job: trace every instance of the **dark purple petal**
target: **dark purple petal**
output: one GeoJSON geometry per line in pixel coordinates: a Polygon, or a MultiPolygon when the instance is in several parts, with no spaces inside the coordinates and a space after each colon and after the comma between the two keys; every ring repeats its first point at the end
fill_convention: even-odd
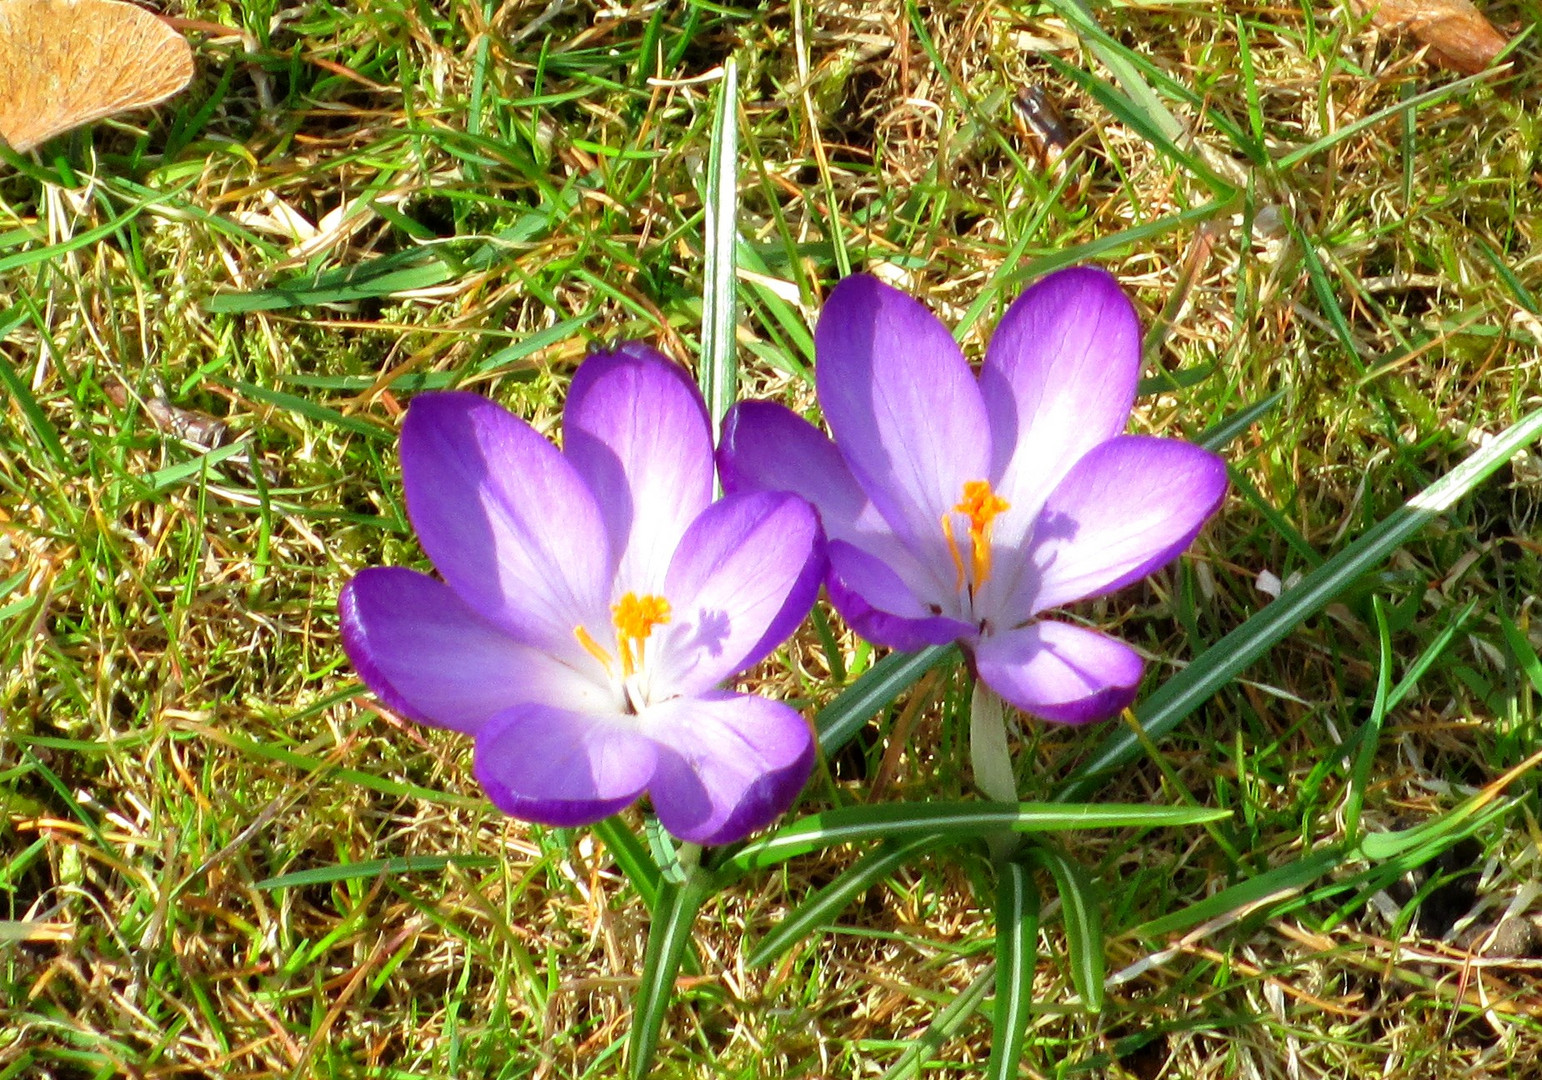
{"type": "Polygon", "coordinates": [[[1126,645],[1103,634],[1066,623],[1042,620],[1023,628],[981,638],[974,652],[978,676],[1004,699],[1027,713],[1058,723],[1078,724],[1107,719],[1131,704],[1137,692],[1143,667],[1140,657],[1126,645]]]}
{"type": "Polygon", "coordinates": [[[847,543],[836,542],[829,545],[831,567],[826,582],[831,602],[842,617],[861,637],[878,645],[908,651],[970,637],[976,631],[973,626],[949,617],[934,615],[896,571],[893,565],[847,543]]]}
{"type": "Polygon", "coordinates": [[[657,592],[675,549],[688,526],[713,499],[713,449],[709,418],[700,393],[684,369],[645,344],[626,343],[610,353],[597,353],[584,360],[573,377],[564,412],[564,452],[593,492],[604,518],[613,557],[619,561],[618,579],[623,589],[657,592]]]}
{"type": "Polygon", "coordinates": [[[610,587],[608,543],[595,499],[569,461],[531,427],[488,400],[470,393],[427,393],[414,398],[402,431],[401,454],[408,510],[423,547],[443,577],[463,600],[517,639],[561,656],[584,657],[572,632],[577,625],[608,626],[610,587]]]}
{"type": "Polygon", "coordinates": [[[650,663],[653,697],[703,692],[763,658],[797,628],[815,601],[824,568],[823,544],[816,515],[807,501],[785,492],[760,492],[726,496],[703,512],[684,537],[667,576],[664,594],[672,609],[671,621],[662,628],[660,641],[650,663]]]}
{"type": "Polygon", "coordinates": [[[1044,506],[1030,542],[1030,567],[1007,610],[1027,615],[1081,599],[1106,594],[1147,575],[1176,558],[1187,547],[1224,498],[1227,481],[1224,461],[1213,453],[1181,441],[1142,436],[1119,436],[1091,450],[1068,474],[1044,506]]]}
{"type": "Polygon", "coordinates": [[[595,823],[622,809],[638,798],[654,777],[657,758],[654,743],[641,733],[637,718],[616,713],[595,713],[534,704],[516,707],[489,719],[477,736],[474,757],[474,774],[494,804],[515,818],[553,826],[577,826],[595,823]]]}
{"type": "Polygon", "coordinates": [[[1141,365],[1141,332],[1134,308],[1112,275],[1095,268],[1081,266],[1051,274],[1029,289],[1011,305],[991,339],[980,379],[990,418],[997,494],[1012,504],[1013,511],[997,520],[995,536],[998,543],[1009,548],[1027,531],[1039,507],[1077,460],[1094,446],[1123,431],[1134,399],[1141,365]]]}
{"type": "Polygon", "coordinates": [[[519,704],[536,701],[594,708],[610,707],[610,690],[546,654],[520,644],[469,608],[448,586],[425,575],[402,568],[370,568],[359,573],[344,588],[338,600],[344,649],[363,680],[389,707],[419,721],[473,735],[494,714],[519,704]]]}
{"type": "Polygon", "coordinates": [[[903,543],[928,565],[951,565],[940,520],[960,501],[966,481],[990,479],[990,433],[979,385],[950,334],[930,312],[906,294],[861,275],[847,278],[833,290],[819,318],[816,333],[818,398],[837,445],[859,483],[903,543]]]}
{"type": "Polygon", "coordinates": [[[645,710],[641,717],[644,730],[658,745],[657,771],[648,789],[655,813],[668,831],[681,839],[702,845],[732,843],[773,822],[792,805],[809,777],[815,758],[813,737],[807,721],[787,705],[756,696],[714,692],[703,696],[676,698],[645,710]]]}

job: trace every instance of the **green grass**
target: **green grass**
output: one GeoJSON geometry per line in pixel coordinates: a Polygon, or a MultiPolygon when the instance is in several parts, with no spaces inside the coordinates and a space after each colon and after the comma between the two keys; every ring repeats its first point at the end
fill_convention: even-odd
{"type": "MultiPolygon", "coordinates": [[[[739,391],[811,409],[811,319],[843,267],[875,269],[932,304],[977,357],[1005,304],[1042,271],[1090,259],[1118,273],[1152,329],[1137,429],[1191,437],[1277,392],[1280,400],[1225,448],[1236,479],[1226,507],[1179,568],[1081,610],[1150,655],[1147,695],[1267,604],[1258,575],[1308,574],[1542,401],[1542,52],[1525,36],[1502,70],[1459,82],[1339,9],[1318,5],[1097,5],[1089,22],[1074,4],[507,5],[178,5],[178,15],[240,25],[249,38],[195,36],[200,73],[180,99],[58,140],[0,173],[0,1077],[595,1077],[620,1075],[649,916],[636,888],[595,838],[508,822],[479,797],[466,741],[382,714],[341,657],[334,603],[343,581],[369,564],[425,565],[405,519],[393,439],[405,403],[419,387],[473,387],[553,431],[567,379],[589,344],[638,336],[689,362],[702,348],[705,192],[716,84],[683,81],[737,58],[740,110],[739,391]],[[1076,141],[1050,166],[1011,123],[1011,96],[1031,80],[1062,107],[1076,141]]],[[[1542,464],[1518,458],[1301,625],[1089,798],[1227,809],[1226,820],[1182,829],[1104,829],[1058,838],[1100,901],[1109,980],[1101,1013],[1085,1010],[1050,869],[1033,870],[1043,905],[1021,1076],[1528,1076],[1542,1047],[1541,1003],[1524,962],[1468,962],[1462,927],[1429,933],[1433,908],[1474,886],[1480,927],[1533,911],[1537,849],[1542,560],[1542,464]],[[1401,876],[1464,837],[1460,861],[1407,887],[1401,876]],[[1522,765],[1503,798],[1453,815],[1468,795],[1522,765]],[[1429,826],[1362,853],[1345,815],[1375,835],[1429,826]],[[1419,679],[1380,715],[1374,704],[1424,657],[1419,679]]],[[[996,884],[982,861],[930,847],[853,897],[833,928],[752,966],[748,959],[782,918],[873,849],[833,847],[751,874],[707,902],[657,1050],[659,1077],[979,1076],[990,1056],[996,884]]],[[[970,799],[964,680],[945,667],[883,714],[809,789],[809,810],[899,799],[970,799]]],[[[873,660],[833,616],[824,635],[812,625],[756,679],[817,712],[873,660]]],[[[1016,750],[1024,799],[1049,800],[1108,733],[1028,725],[1016,750]]],[[[1542,19],[1536,0],[1486,5],[1502,27],[1542,19]]]]}

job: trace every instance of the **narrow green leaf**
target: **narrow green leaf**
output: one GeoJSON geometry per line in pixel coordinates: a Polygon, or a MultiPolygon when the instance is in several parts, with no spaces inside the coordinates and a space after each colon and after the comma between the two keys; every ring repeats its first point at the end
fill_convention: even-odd
{"type": "Polygon", "coordinates": [[[843,748],[871,718],[885,708],[929,670],[947,659],[956,659],[958,654],[954,646],[936,646],[914,653],[891,653],[876,663],[819,713],[814,722],[821,752],[828,757],[843,748]]]}
{"type": "Polygon", "coordinates": [[[744,846],[722,865],[726,873],[737,873],[774,864],[827,846],[936,833],[951,840],[970,839],[999,831],[1050,832],[1095,828],[1139,827],[1144,828],[1189,826],[1227,818],[1229,811],[1206,808],[1133,804],[1005,803],[955,801],[951,802],[899,803],[841,808],[802,818],[744,846]]]}
{"type": "Polygon", "coordinates": [[[207,470],[229,458],[248,451],[251,444],[246,438],[215,448],[184,462],[162,468],[136,479],[154,494],[205,475],[207,470]]]}
{"type": "Polygon", "coordinates": [[[887,840],[877,849],[864,856],[834,880],[805,899],[756,945],[746,961],[752,967],[769,963],[787,950],[831,923],[856,897],[906,863],[923,850],[941,841],[941,836],[933,834],[920,836],[903,843],[887,840]]]}
{"type": "MultiPolygon", "coordinates": [[[[1524,418],[1410,500],[1213,646],[1158,689],[1136,711],[1145,740],[1160,739],[1270,647],[1335,598],[1358,577],[1386,559],[1400,545],[1448,509],[1542,433],[1542,409],[1524,418]]],[[[1125,727],[1112,732],[1055,795],[1068,800],[1086,797],[1107,774],[1140,757],[1142,740],[1125,727]]]]}
{"type": "Polygon", "coordinates": [[[1138,926],[1129,931],[1129,936],[1144,939],[1162,938],[1253,905],[1278,894],[1297,892],[1341,865],[1346,858],[1343,846],[1334,845],[1257,875],[1178,910],[1138,926]]]}
{"type": "Polygon", "coordinates": [[[255,882],[255,888],[267,890],[325,884],[352,879],[440,871],[452,865],[470,868],[495,866],[498,860],[489,856],[451,855],[422,855],[366,860],[282,874],[255,882]]]}
{"type": "Polygon", "coordinates": [[[649,1075],[664,1017],[672,1000],[674,984],[684,954],[691,940],[694,923],[700,907],[711,891],[710,875],[698,872],[691,875],[684,885],[662,882],[652,914],[641,977],[633,1003],[632,1025],[629,1040],[629,1071],[633,1080],[642,1080],[649,1075]]]}
{"type": "Polygon", "coordinates": [[[460,271],[454,260],[433,251],[415,248],[307,277],[298,277],[261,290],[216,294],[205,303],[206,310],[216,313],[246,313],[331,304],[339,304],[389,297],[401,293],[440,285],[454,278],[460,271]]]}
{"type": "Polygon", "coordinates": [[[1357,753],[1353,765],[1345,811],[1345,835],[1353,839],[1358,835],[1365,794],[1368,785],[1383,722],[1388,708],[1392,663],[1391,635],[1387,622],[1385,607],[1380,596],[1375,596],[1372,601],[1379,643],[1379,663],[1375,697],[1370,712],[1364,724],[1357,753]]]}
{"type": "Polygon", "coordinates": [[[1389,695],[1387,709],[1394,709],[1415,687],[1422,676],[1445,651],[1477,608],[1478,599],[1474,599],[1467,604],[1436,636],[1407,670],[1403,677],[1389,695]]]}
{"type": "Polygon", "coordinates": [[[708,165],[705,206],[705,259],[703,320],[701,334],[702,355],[699,374],[714,433],[719,430],[722,419],[737,397],[736,329],[737,325],[737,277],[736,256],[738,198],[737,65],[732,57],[726,61],[717,104],[708,165]]]}
{"type": "Polygon", "coordinates": [[[1542,695],[1542,664],[1536,652],[1531,646],[1527,636],[1501,611],[1498,616],[1502,632],[1513,658],[1536,692],[1542,695]]]}
{"type": "Polygon", "coordinates": [[[999,867],[995,912],[996,934],[996,970],[991,1049],[986,1071],[986,1080],[1013,1080],[1017,1077],[1033,1001],[1032,994],[1037,955],[1039,900],[1029,867],[1015,859],[999,867]]]}
{"type": "Polygon", "coordinates": [[[1217,453],[1253,424],[1273,410],[1283,398],[1285,391],[1280,390],[1252,405],[1242,409],[1204,431],[1196,440],[1198,445],[1217,453]]]}
{"type": "Polygon", "coordinates": [[[350,416],[300,396],[259,386],[239,380],[231,380],[230,385],[248,398],[266,403],[316,422],[329,425],[373,439],[390,440],[395,438],[395,433],[385,426],[374,424],[355,416],[350,416]]]}
{"type": "Polygon", "coordinates": [[[1024,856],[1042,865],[1054,877],[1062,903],[1061,914],[1066,933],[1073,984],[1087,1009],[1092,1012],[1101,1012],[1104,1000],[1105,952],[1100,902],[1083,867],[1053,849],[1041,846],[1029,849],[1024,856]]]}
{"type": "Polygon", "coordinates": [[[955,1035],[978,1008],[994,984],[994,966],[993,962],[979,973],[975,978],[955,999],[939,1012],[921,1035],[908,1045],[895,1062],[883,1075],[882,1080],[899,1080],[920,1076],[926,1063],[942,1043],[955,1035]]]}
{"type": "MultiPolygon", "coordinates": [[[[62,445],[53,426],[27,385],[27,381],[13,368],[4,356],[0,354],[0,382],[15,400],[33,433],[60,466],[71,466],[71,458],[62,445]]],[[[15,312],[13,317],[0,326],[0,342],[27,318],[23,312],[15,312]]]]}

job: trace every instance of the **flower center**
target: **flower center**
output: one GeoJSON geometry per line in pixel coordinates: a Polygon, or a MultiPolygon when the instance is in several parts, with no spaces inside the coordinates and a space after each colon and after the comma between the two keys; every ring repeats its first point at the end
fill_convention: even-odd
{"type": "MultiPolygon", "coordinates": [[[[613,625],[616,632],[622,679],[629,679],[642,667],[645,659],[646,642],[655,627],[669,622],[671,615],[670,603],[662,596],[651,594],[641,596],[629,591],[611,608],[613,625]]],[[[613,666],[614,660],[583,626],[579,625],[574,630],[575,636],[586,651],[597,659],[610,675],[614,676],[613,666]]]]}
{"type": "Polygon", "coordinates": [[[949,513],[943,515],[941,523],[956,570],[956,590],[963,591],[967,582],[972,592],[988,580],[991,572],[991,536],[994,519],[1009,508],[1009,504],[994,493],[989,482],[984,480],[972,480],[964,483],[962,499],[949,513]],[[970,546],[970,560],[967,568],[954,532],[953,517],[954,513],[964,515],[968,522],[968,539],[970,546]]]}

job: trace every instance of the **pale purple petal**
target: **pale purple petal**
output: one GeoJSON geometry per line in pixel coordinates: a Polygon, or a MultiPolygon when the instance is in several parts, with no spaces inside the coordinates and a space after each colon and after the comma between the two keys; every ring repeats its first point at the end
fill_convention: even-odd
{"type": "Polygon", "coordinates": [[[1147,575],[1176,558],[1189,544],[1223,499],[1227,484],[1225,462],[1211,452],[1181,441],[1142,436],[1121,436],[1092,449],[1069,473],[1044,506],[1031,541],[1030,569],[1026,572],[1018,595],[1006,610],[1027,615],[1081,599],[1106,594],[1147,575]]]}
{"type": "Polygon", "coordinates": [[[732,843],[771,823],[791,806],[810,775],[815,758],[813,736],[805,718],[786,705],[757,696],[715,692],[704,696],[677,698],[649,708],[641,716],[645,732],[658,745],[656,773],[648,788],[654,811],[669,832],[683,840],[703,845],[732,843]]]}
{"type": "Polygon", "coordinates": [[[654,777],[657,758],[654,743],[641,733],[637,718],[614,713],[597,714],[543,705],[523,705],[501,713],[487,722],[476,738],[473,773],[495,805],[515,818],[553,826],[577,826],[595,823],[627,806],[638,797],[654,777]]]}
{"type": "Polygon", "coordinates": [[[820,316],[816,331],[818,397],[835,441],[857,480],[900,538],[937,576],[940,588],[951,575],[951,563],[940,520],[961,500],[965,483],[989,478],[991,436],[979,385],[950,334],[935,317],[914,299],[867,276],[845,278],[832,292],[820,316]]]}
{"type": "Polygon", "coordinates": [[[658,632],[660,639],[649,665],[653,680],[649,693],[652,698],[705,691],[763,658],[797,628],[816,600],[824,566],[823,543],[815,513],[805,500],[786,492],[759,492],[726,496],[706,509],[687,532],[666,577],[664,595],[671,605],[671,620],[658,632]]]}
{"type": "Polygon", "coordinates": [[[972,635],[976,629],[969,624],[933,613],[896,571],[893,564],[843,542],[829,544],[831,568],[826,583],[831,601],[844,620],[864,639],[886,647],[909,651],[932,645],[944,644],[972,635]]]}
{"type": "Polygon", "coordinates": [[[713,455],[710,423],[701,395],[685,370],[645,344],[627,343],[610,353],[597,353],[584,360],[573,377],[564,412],[564,451],[596,497],[609,535],[611,554],[619,563],[618,579],[625,590],[657,593],[674,551],[686,529],[713,497],[713,455]]]}
{"type": "Polygon", "coordinates": [[[1009,307],[989,343],[980,382],[990,416],[997,494],[1012,504],[1013,511],[997,520],[994,537],[1001,546],[1012,547],[1027,530],[1041,505],[1079,458],[1094,446],[1123,431],[1135,396],[1141,362],[1141,332],[1134,308],[1114,278],[1098,268],[1078,267],[1051,274],[1027,290],[1009,307]]]}
{"type": "Polygon", "coordinates": [[[607,624],[610,580],[608,545],[596,500],[568,460],[528,425],[487,399],[468,393],[428,393],[414,398],[403,427],[401,452],[407,507],[420,542],[442,576],[465,602],[519,640],[573,658],[585,656],[573,635],[574,626],[607,624]]]}
{"type": "Polygon", "coordinates": [[[1077,724],[1103,720],[1118,713],[1134,700],[1142,673],[1142,661],[1130,647],[1103,634],[1066,623],[1046,621],[982,638],[974,650],[978,676],[1004,699],[1027,713],[1055,722],[1077,724]]]}
{"type": "Polygon", "coordinates": [[[613,695],[597,678],[590,679],[545,653],[520,644],[468,607],[447,585],[415,571],[394,567],[364,569],[345,586],[339,598],[343,647],[363,680],[388,706],[412,719],[474,735],[492,715],[516,705],[533,701],[556,702],[578,707],[605,708],[613,695]]]}

